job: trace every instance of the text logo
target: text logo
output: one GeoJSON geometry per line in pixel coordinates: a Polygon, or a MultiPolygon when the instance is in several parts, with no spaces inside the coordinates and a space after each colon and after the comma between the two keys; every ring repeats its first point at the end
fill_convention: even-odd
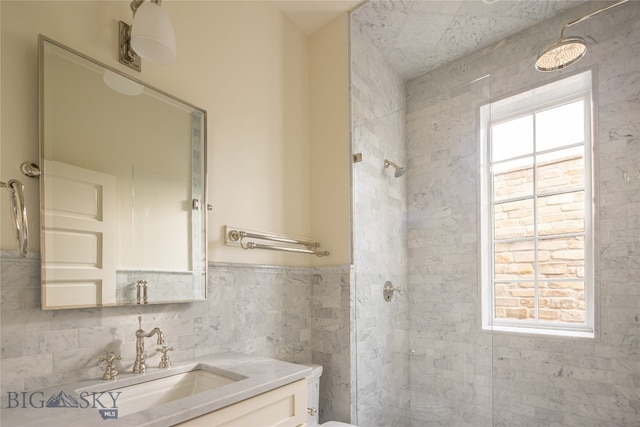
{"type": "Polygon", "coordinates": [[[79,394],[77,398],[62,391],[56,393],[45,399],[45,394],[39,391],[32,392],[7,392],[7,409],[26,408],[34,409],[51,408],[57,408],[98,409],[99,414],[104,420],[109,419],[118,419],[117,400],[122,392],[88,392],[84,391],[79,394]]]}

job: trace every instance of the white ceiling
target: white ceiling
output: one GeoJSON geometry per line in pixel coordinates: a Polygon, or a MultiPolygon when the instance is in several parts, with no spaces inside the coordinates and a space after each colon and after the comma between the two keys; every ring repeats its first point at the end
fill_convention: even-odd
{"type": "Polygon", "coordinates": [[[368,36],[403,78],[409,79],[499,41],[547,19],[565,10],[578,6],[583,2],[575,0],[476,0],[424,1],[374,0],[364,5],[354,13],[354,18],[364,25],[368,36]]]}
{"type": "Polygon", "coordinates": [[[363,0],[283,0],[281,1],[272,1],[273,4],[284,12],[301,30],[307,34],[311,34],[319,29],[344,12],[354,9],[357,5],[363,2],[363,0]]]}
{"type": "MultiPolygon", "coordinates": [[[[403,78],[410,79],[519,32],[568,9],[581,5],[585,1],[575,0],[369,0],[353,12],[353,17],[365,27],[368,36],[403,78]]],[[[307,34],[311,34],[343,12],[356,8],[360,1],[331,0],[293,0],[273,2],[307,34]]]]}

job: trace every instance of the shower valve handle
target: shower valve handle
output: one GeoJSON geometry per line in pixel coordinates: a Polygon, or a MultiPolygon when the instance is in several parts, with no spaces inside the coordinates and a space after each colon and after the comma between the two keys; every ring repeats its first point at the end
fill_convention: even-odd
{"type": "Polygon", "coordinates": [[[396,292],[400,293],[401,289],[398,287],[394,288],[392,282],[388,281],[386,281],[383,288],[383,294],[384,298],[388,303],[392,299],[394,292],[396,292]]]}

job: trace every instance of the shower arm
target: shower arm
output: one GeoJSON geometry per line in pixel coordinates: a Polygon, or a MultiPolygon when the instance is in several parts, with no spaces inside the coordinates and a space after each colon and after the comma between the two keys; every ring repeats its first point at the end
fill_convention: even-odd
{"type": "Polygon", "coordinates": [[[600,13],[608,10],[626,2],[630,0],[622,0],[610,5],[594,11],[582,17],[569,22],[564,25],[561,30],[559,36],[560,40],[564,37],[563,34],[564,30],[569,27],[584,21],[600,13]]]}

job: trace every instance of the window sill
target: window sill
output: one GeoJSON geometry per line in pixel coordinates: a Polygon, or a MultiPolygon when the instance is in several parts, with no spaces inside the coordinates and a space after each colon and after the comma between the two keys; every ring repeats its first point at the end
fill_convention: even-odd
{"type": "Polygon", "coordinates": [[[556,337],[579,338],[595,338],[594,330],[589,330],[585,328],[585,330],[577,330],[558,329],[523,326],[503,325],[484,325],[483,330],[495,332],[507,332],[505,333],[540,335],[556,337]]]}

